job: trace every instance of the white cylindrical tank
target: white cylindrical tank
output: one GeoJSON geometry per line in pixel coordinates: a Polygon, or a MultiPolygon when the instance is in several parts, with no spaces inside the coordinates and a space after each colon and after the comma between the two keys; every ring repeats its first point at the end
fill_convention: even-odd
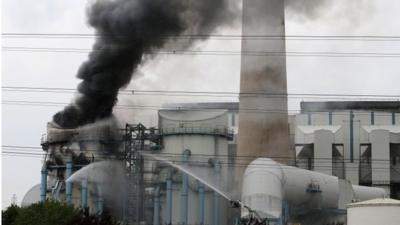
{"type": "MultiPolygon", "coordinates": [[[[226,160],[228,155],[228,143],[230,136],[228,128],[228,112],[225,110],[214,109],[210,110],[192,110],[204,106],[193,104],[192,106],[181,106],[183,109],[172,110],[162,110],[158,111],[159,117],[159,131],[162,136],[162,142],[163,148],[160,152],[161,155],[169,160],[176,161],[182,165],[182,156],[185,151],[189,150],[191,154],[187,160],[188,164],[197,163],[205,168],[198,166],[196,169],[188,171],[198,175],[207,175],[212,180],[211,176],[217,177],[221,174],[225,174],[229,167],[223,164],[217,173],[207,159],[220,160],[226,160]],[[211,168],[211,172],[206,169],[211,168]],[[183,110],[187,107],[189,110],[183,110]]],[[[201,223],[208,224],[212,224],[215,217],[219,224],[223,225],[228,224],[228,203],[224,198],[218,197],[214,197],[214,192],[207,188],[204,188],[203,197],[199,197],[199,183],[192,178],[188,179],[187,201],[186,212],[182,207],[182,180],[182,172],[178,173],[172,173],[172,199],[172,210],[168,211],[166,191],[161,191],[160,200],[161,209],[160,216],[163,223],[170,219],[172,224],[182,224],[182,215],[187,216],[187,224],[195,224],[199,223],[199,214],[202,214],[203,220],[201,223]],[[203,206],[202,213],[199,213],[200,198],[203,198],[203,206]],[[171,216],[169,217],[169,212],[171,212],[171,216]]],[[[169,168],[165,167],[160,167],[160,176],[155,176],[156,183],[165,182],[169,168]]],[[[166,186],[164,183],[161,187],[166,186]]]]}
{"type": "MultiPolygon", "coordinates": [[[[285,165],[276,162],[268,158],[258,158],[249,164],[243,176],[242,197],[242,203],[246,206],[257,212],[260,217],[265,218],[276,219],[281,217],[283,202],[287,203],[291,209],[297,209],[304,211],[315,209],[328,209],[330,210],[339,208],[339,180],[337,177],[285,165]]],[[[352,185],[352,192],[353,199],[367,200],[386,196],[384,190],[379,188],[375,188],[352,185]]],[[[242,211],[242,217],[246,217],[249,212],[245,207],[242,211]]]]}
{"type": "Polygon", "coordinates": [[[384,198],[380,198],[367,201],[350,204],[348,206],[348,211],[347,224],[350,225],[400,225],[400,201],[392,199],[384,198]]]}
{"type": "MultiPolygon", "coordinates": [[[[258,158],[251,163],[247,168],[243,177],[242,202],[252,209],[257,211],[260,216],[266,218],[279,218],[282,210],[282,202],[285,201],[291,205],[297,207],[337,208],[339,191],[338,178],[324,174],[288,166],[278,163],[268,158],[258,158]]],[[[242,210],[242,217],[247,215],[247,210],[242,210]]]]}

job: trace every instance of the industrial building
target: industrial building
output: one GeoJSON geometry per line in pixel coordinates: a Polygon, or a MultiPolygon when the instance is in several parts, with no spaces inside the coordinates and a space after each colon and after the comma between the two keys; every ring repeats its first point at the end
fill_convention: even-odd
{"type": "Polygon", "coordinates": [[[302,102],[301,107],[301,113],[293,117],[294,126],[296,153],[298,166],[349,180],[354,184],[379,187],[384,188],[392,198],[400,199],[400,160],[400,102],[302,102]]]}
{"type": "Polygon", "coordinates": [[[102,213],[104,200],[102,195],[101,188],[95,184],[91,184],[85,179],[78,185],[66,181],[71,175],[80,169],[92,163],[102,161],[106,159],[110,160],[114,159],[118,159],[119,151],[117,143],[122,141],[118,130],[106,123],[99,123],[94,126],[90,125],[79,129],[61,129],[53,123],[48,123],[47,128],[47,133],[42,136],[41,144],[46,154],[44,158],[41,174],[42,176],[40,192],[40,198],[42,202],[49,197],[55,200],[59,200],[74,205],[83,209],[90,209],[90,213],[102,213]]]}
{"type": "MultiPolygon", "coordinates": [[[[289,134],[290,138],[288,142],[296,153],[293,161],[288,163],[298,167],[331,175],[348,180],[353,184],[357,184],[384,188],[392,198],[400,199],[399,185],[400,179],[400,150],[399,146],[400,130],[400,102],[384,101],[366,101],[350,102],[346,101],[336,102],[301,102],[300,113],[289,115],[289,134]]],[[[204,110],[225,109],[229,110],[229,128],[235,132],[235,141],[237,137],[239,120],[238,103],[214,103],[178,104],[166,105],[166,107],[177,107],[183,109],[200,109],[204,110]]],[[[235,143],[230,143],[231,152],[237,152],[235,143]]],[[[266,156],[262,154],[258,156],[266,156]]]]}
{"type": "Polygon", "coordinates": [[[233,168],[234,155],[230,148],[234,135],[234,131],[228,128],[229,115],[228,110],[199,111],[171,110],[160,110],[159,115],[159,128],[147,128],[142,125],[127,125],[125,129],[114,129],[106,122],[101,126],[92,126],[68,130],[60,129],[49,123],[48,132],[42,140],[42,144],[47,154],[42,172],[41,199],[51,198],[67,202],[83,209],[87,209],[92,213],[100,213],[105,209],[110,211],[121,220],[130,224],[143,222],[151,224],[232,224],[238,211],[229,207],[229,201],[223,198],[217,193],[202,183],[186,174],[166,164],[161,160],[144,159],[138,152],[155,152],[169,160],[188,165],[195,164],[199,167],[216,174],[217,178],[225,175],[227,171],[233,168]],[[67,180],[72,174],[81,168],[99,161],[108,161],[112,159],[120,160],[127,172],[127,177],[123,196],[116,195],[114,200],[110,202],[105,196],[104,189],[101,185],[90,182],[90,175],[84,180],[79,183],[74,183],[67,180]],[[228,155],[231,164],[226,164],[228,155]],[[121,208],[120,212],[114,209],[121,208]]]}
{"type": "MultiPolygon", "coordinates": [[[[149,128],[141,124],[127,124],[122,130],[108,123],[101,122],[75,129],[61,129],[50,122],[47,135],[42,142],[47,158],[42,170],[41,199],[52,198],[63,200],[89,211],[100,213],[104,210],[113,210],[116,217],[127,224],[180,225],[195,224],[203,225],[255,224],[281,225],[286,224],[344,224],[346,220],[346,207],[349,203],[381,197],[390,192],[392,197],[399,198],[400,129],[398,125],[400,104],[396,102],[302,102],[300,114],[289,115],[287,106],[286,58],[280,55],[268,54],[257,55],[243,54],[242,58],[239,102],[217,103],[191,103],[166,105],[158,113],[158,127],[149,128]],[[106,199],[110,196],[101,184],[90,182],[90,175],[76,184],[66,178],[83,167],[109,159],[116,159],[124,169],[125,180],[122,191],[112,191],[117,197],[106,199]]],[[[254,0],[243,2],[243,35],[277,37],[266,40],[242,40],[242,52],[248,53],[260,51],[285,53],[285,23],[284,0],[254,0]]],[[[116,183],[112,178],[106,183],[116,183]]]]}
{"type": "MultiPolygon", "coordinates": [[[[118,217],[127,221],[144,221],[155,224],[233,224],[240,219],[239,211],[230,207],[230,202],[196,179],[160,160],[145,158],[128,152],[129,148],[135,152],[143,151],[154,153],[178,165],[187,165],[212,171],[223,180],[230,170],[235,170],[236,160],[241,161],[237,158],[238,116],[238,104],[233,102],[227,103],[191,103],[166,105],[164,110],[158,112],[159,128],[146,128],[142,125],[128,126],[122,130],[112,128],[106,123],[100,126],[61,131],[50,124],[42,143],[48,155],[42,173],[43,183],[47,183],[46,188],[42,188],[42,199],[53,198],[66,201],[79,207],[90,209],[90,212],[101,212],[104,207],[110,209],[116,206],[104,200],[99,188],[90,183],[73,184],[65,181],[73,172],[90,163],[114,158],[120,160],[125,167],[133,169],[127,184],[127,195],[120,202],[121,206],[127,205],[123,210],[117,213],[118,217]],[[123,143],[116,148],[115,142],[123,143]]],[[[290,146],[296,153],[291,165],[333,176],[348,181],[352,184],[384,188],[394,198],[399,198],[399,178],[398,169],[399,155],[397,151],[399,126],[397,126],[399,102],[301,102],[301,113],[289,116],[289,128],[290,146]]],[[[329,204],[338,204],[343,197],[339,197],[329,204]]],[[[368,200],[354,195],[350,199],[368,200]]],[[[352,193],[358,193],[354,186],[352,193]]]]}

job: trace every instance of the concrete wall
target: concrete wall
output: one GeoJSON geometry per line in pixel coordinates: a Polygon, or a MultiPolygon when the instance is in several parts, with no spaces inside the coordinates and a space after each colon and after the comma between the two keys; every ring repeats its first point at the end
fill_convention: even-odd
{"type": "Polygon", "coordinates": [[[370,135],[370,140],[372,144],[371,161],[372,159],[372,184],[376,186],[381,186],[386,188],[389,194],[390,176],[390,138],[389,131],[385,130],[373,130],[370,135]]]}
{"type": "MultiPolygon", "coordinates": [[[[361,145],[372,145],[372,183],[376,185],[381,185],[386,186],[390,179],[390,143],[400,143],[400,129],[398,121],[399,113],[395,113],[395,124],[392,124],[392,112],[386,112],[353,111],[353,118],[350,111],[340,111],[331,113],[332,126],[326,126],[329,122],[329,112],[304,113],[296,115],[295,122],[295,144],[314,144],[314,160],[315,170],[321,167],[322,162],[318,163],[318,158],[331,157],[327,145],[331,144],[344,145],[345,169],[345,178],[349,180],[354,184],[359,184],[359,165],[361,145]],[[322,129],[332,129],[336,126],[341,127],[333,133],[333,140],[319,131],[322,129]],[[352,133],[350,129],[351,123],[353,128],[352,133]]],[[[330,169],[325,169],[325,173],[330,173],[330,169]]],[[[392,178],[395,174],[392,170],[392,178]]]]}
{"type": "Polygon", "coordinates": [[[319,130],[315,132],[314,137],[314,171],[320,172],[328,175],[332,175],[332,146],[334,139],[334,135],[331,131],[327,130],[319,130]]]}

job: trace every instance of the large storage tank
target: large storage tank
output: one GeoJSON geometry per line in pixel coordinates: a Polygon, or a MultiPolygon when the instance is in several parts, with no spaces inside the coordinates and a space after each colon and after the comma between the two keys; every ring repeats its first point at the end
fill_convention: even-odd
{"type": "MultiPolygon", "coordinates": [[[[216,176],[223,175],[229,168],[226,160],[234,156],[229,157],[228,146],[228,141],[233,139],[233,132],[228,129],[228,112],[225,110],[159,110],[159,132],[162,139],[162,144],[163,148],[158,154],[175,164],[188,165],[192,168],[196,168],[195,172],[202,174],[202,179],[204,175],[216,176]],[[214,162],[222,162],[219,166],[214,168],[214,162]],[[203,173],[211,170],[211,174],[203,173]]],[[[172,168],[159,163],[155,165],[154,182],[158,184],[156,197],[160,203],[159,210],[156,206],[154,224],[207,224],[218,225],[233,224],[229,217],[228,201],[223,198],[207,187],[194,179],[173,168],[172,168]]]]}
{"type": "MultiPolygon", "coordinates": [[[[242,199],[242,203],[257,212],[258,216],[269,221],[269,225],[282,224],[276,221],[291,222],[310,225],[319,224],[343,224],[346,219],[339,215],[345,213],[345,205],[356,200],[368,200],[378,198],[383,198],[386,194],[383,188],[357,186],[359,185],[344,185],[337,177],[316,172],[297,168],[278,163],[268,158],[258,158],[249,164],[245,171],[243,178],[242,199]]],[[[241,217],[245,219],[251,213],[245,208],[243,208],[241,217]]]]}
{"type": "Polygon", "coordinates": [[[381,198],[350,204],[348,206],[348,216],[347,220],[349,225],[400,225],[400,201],[392,199],[385,198],[381,198]]]}

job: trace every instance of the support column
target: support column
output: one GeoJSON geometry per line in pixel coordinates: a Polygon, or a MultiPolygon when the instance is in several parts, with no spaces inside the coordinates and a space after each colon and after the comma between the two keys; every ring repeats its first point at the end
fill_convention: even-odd
{"type": "Polygon", "coordinates": [[[85,177],[85,179],[81,181],[81,207],[82,209],[86,209],[88,206],[88,181],[85,177]]]}
{"type": "Polygon", "coordinates": [[[103,202],[104,202],[102,190],[100,186],[98,184],[97,187],[97,196],[96,207],[97,215],[101,215],[103,212],[103,202]]]}
{"type": "Polygon", "coordinates": [[[158,185],[155,189],[154,196],[154,208],[153,221],[153,225],[160,225],[160,198],[159,193],[159,189],[158,185]]]}
{"type": "MultiPolygon", "coordinates": [[[[214,191],[213,196],[213,221],[212,225],[219,225],[220,215],[219,216],[220,204],[219,206],[220,197],[218,193],[214,191]]],[[[216,174],[220,173],[221,166],[220,161],[216,161],[214,166],[215,172],[216,174]]]]}
{"type": "Polygon", "coordinates": [[[332,131],[328,130],[320,129],[322,130],[316,130],[314,133],[314,171],[315,171],[329,175],[332,175],[332,148],[334,141],[334,135],[332,131]]]}
{"type": "Polygon", "coordinates": [[[390,131],[382,129],[371,130],[370,136],[371,148],[371,167],[372,175],[371,173],[372,182],[372,186],[377,186],[385,189],[388,195],[390,192],[390,173],[391,169],[390,164],[390,131]],[[388,163],[382,163],[386,161],[388,163]]]}
{"type": "MultiPolygon", "coordinates": [[[[187,174],[183,172],[181,172],[182,176],[181,198],[180,209],[180,221],[181,225],[186,225],[188,220],[188,188],[189,178],[187,174]]],[[[190,150],[186,150],[183,152],[182,159],[183,164],[187,164],[188,159],[190,154],[190,150]]]]}
{"type": "Polygon", "coordinates": [[[375,116],[374,112],[371,112],[371,125],[375,125],[375,116]]]}
{"type": "Polygon", "coordinates": [[[392,112],[392,125],[396,125],[396,116],[395,112],[392,112]]]}
{"type": "MultiPolygon", "coordinates": [[[[72,183],[70,182],[66,182],[66,201],[69,206],[72,202],[72,183]]],[[[72,174],[72,168],[73,166],[72,161],[67,161],[66,164],[66,169],[65,180],[67,180],[72,174]]]]}
{"type": "Polygon", "coordinates": [[[350,111],[350,162],[353,163],[354,161],[354,115],[353,111],[350,111]]]}
{"type": "Polygon", "coordinates": [[[167,225],[171,225],[172,223],[172,171],[171,169],[168,173],[166,181],[166,209],[165,224],[167,225]]]}
{"type": "MultiPolygon", "coordinates": [[[[41,202],[45,202],[46,201],[47,187],[47,177],[48,173],[47,170],[47,166],[45,165],[43,165],[41,172],[41,183],[40,192],[41,190],[40,196],[41,202]]],[[[45,163],[46,165],[46,162],[45,163]]]]}
{"type": "Polygon", "coordinates": [[[199,200],[198,198],[199,203],[198,208],[198,224],[200,225],[204,225],[205,216],[204,211],[205,213],[205,192],[204,185],[200,182],[198,180],[198,194],[199,200]]]}

